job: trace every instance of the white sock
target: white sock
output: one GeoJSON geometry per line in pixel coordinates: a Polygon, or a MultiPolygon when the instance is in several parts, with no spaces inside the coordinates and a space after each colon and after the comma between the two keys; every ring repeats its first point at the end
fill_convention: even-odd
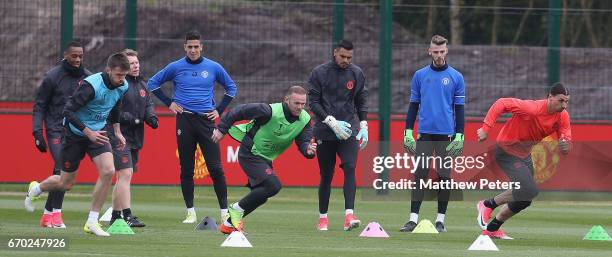
{"type": "Polygon", "coordinates": [[[87,223],[94,223],[98,222],[99,214],[99,212],[90,211],[88,216],[87,223]]]}
{"type": "Polygon", "coordinates": [[[228,209],[220,209],[221,217],[223,218],[225,214],[226,216],[228,213],[228,209]]]}
{"type": "Polygon", "coordinates": [[[229,222],[229,218],[228,220],[226,220],[222,223],[226,226],[229,227],[233,227],[233,225],[229,222]]]}
{"type": "Polygon", "coordinates": [[[38,185],[35,185],[29,193],[28,195],[31,197],[35,197],[39,196],[42,192],[42,190],[40,188],[40,184],[36,184],[38,185]]]}
{"type": "Polygon", "coordinates": [[[52,212],[55,213],[61,213],[61,209],[58,209],[54,208],[52,212]]]}
{"type": "Polygon", "coordinates": [[[195,208],[193,207],[189,208],[186,209],[188,213],[195,213],[195,208]]]}
{"type": "Polygon", "coordinates": [[[436,222],[440,222],[444,223],[445,214],[438,213],[437,215],[436,222]]]}
{"type": "Polygon", "coordinates": [[[52,212],[45,209],[44,210],[43,214],[45,215],[52,214],[52,212]]]}
{"type": "Polygon", "coordinates": [[[411,221],[417,223],[418,223],[418,213],[410,213],[410,216],[409,221],[411,221]]]}
{"type": "Polygon", "coordinates": [[[232,203],[232,208],[233,208],[238,211],[243,212],[244,212],[244,209],[239,206],[238,202],[237,202],[233,204],[232,203]]]}
{"type": "Polygon", "coordinates": [[[323,214],[320,214],[319,217],[322,218],[327,218],[327,213],[323,214]]]}
{"type": "Polygon", "coordinates": [[[353,214],[353,209],[346,209],[345,211],[345,215],[352,214],[353,214]]]}

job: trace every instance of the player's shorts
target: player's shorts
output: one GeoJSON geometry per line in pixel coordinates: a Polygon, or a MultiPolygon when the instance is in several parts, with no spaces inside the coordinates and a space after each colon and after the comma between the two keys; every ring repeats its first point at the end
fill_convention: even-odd
{"type": "Polygon", "coordinates": [[[504,172],[508,178],[509,181],[520,183],[520,188],[512,190],[513,200],[516,201],[531,201],[537,194],[538,190],[537,185],[533,176],[534,172],[533,162],[530,154],[525,158],[520,158],[507,153],[497,144],[495,159],[497,164],[504,172]]]}
{"type": "Polygon", "coordinates": [[[137,170],[137,166],[139,153],[139,149],[132,149],[128,143],[123,149],[118,149],[113,143],[113,154],[115,169],[118,171],[124,169],[132,168],[135,173],[137,170]]]}
{"type": "Polygon", "coordinates": [[[76,135],[67,128],[62,139],[62,147],[61,151],[62,165],[61,170],[68,172],[73,172],[77,170],[79,166],[81,161],[87,153],[91,159],[101,154],[112,151],[110,143],[99,144],[92,142],[86,137],[76,135]]]}
{"type": "Polygon", "coordinates": [[[240,165],[248,177],[249,181],[249,187],[253,188],[268,178],[272,176],[276,176],[272,166],[272,163],[266,160],[261,157],[253,155],[251,152],[241,147],[238,154],[238,160],[240,165]]]}

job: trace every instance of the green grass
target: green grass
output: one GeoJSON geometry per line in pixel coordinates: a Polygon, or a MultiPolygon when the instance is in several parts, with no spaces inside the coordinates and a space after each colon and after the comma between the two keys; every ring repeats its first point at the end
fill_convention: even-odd
{"type": "MultiPolygon", "coordinates": [[[[504,225],[505,231],[516,240],[494,241],[501,251],[497,253],[466,251],[480,231],[475,222],[475,201],[458,201],[450,203],[446,221],[448,232],[441,234],[409,234],[397,232],[406,219],[410,204],[405,201],[364,201],[358,195],[356,213],[363,222],[378,221],[392,237],[386,239],[357,237],[361,231],[342,232],[343,210],[342,190],[333,190],[330,206],[330,231],[320,232],[315,230],[318,215],[317,188],[285,188],[274,198],[247,217],[245,229],[249,232],[248,238],[254,247],[244,249],[219,247],[225,238],[222,234],[206,231],[193,231],[193,225],[181,224],[184,214],[184,207],[179,187],[143,186],[133,186],[132,210],[147,224],[147,228],[135,229],[136,235],[115,235],[108,238],[100,238],[84,234],[82,230],[89,209],[91,186],[77,186],[67,195],[63,210],[67,230],[39,228],[38,222],[44,201],[37,202],[37,211],[28,214],[23,208],[23,196],[26,185],[0,184],[0,238],[23,236],[48,237],[66,237],[70,241],[68,250],[38,252],[19,250],[8,251],[5,245],[0,248],[0,256],[108,256],[352,256],[492,256],[612,256],[612,241],[583,241],[582,237],[594,225],[602,225],[612,234],[612,202],[566,202],[536,201],[529,209],[504,225]]],[[[218,220],[219,213],[212,187],[196,187],[196,208],[200,219],[208,215],[218,220]]],[[[436,202],[424,202],[421,212],[421,219],[435,219],[436,202]]],[[[230,202],[236,201],[247,192],[245,188],[232,187],[228,189],[230,202]]],[[[104,210],[109,206],[108,200],[104,210]]]]}

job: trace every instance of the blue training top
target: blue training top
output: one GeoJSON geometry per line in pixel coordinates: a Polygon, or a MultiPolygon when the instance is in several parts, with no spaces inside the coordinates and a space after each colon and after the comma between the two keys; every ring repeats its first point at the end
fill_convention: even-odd
{"type": "MultiPolygon", "coordinates": [[[[126,79],[121,87],[113,89],[109,89],[105,84],[102,77],[102,73],[96,73],[84,79],[86,81],[94,88],[95,97],[75,113],[85,126],[95,131],[101,130],[106,124],[107,117],[116,104],[123,96],[128,89],[128,83],[126,79]]],[[[83,132],[70,123],[69,124],[71,131],[77,135],[85,136],[83,132]]]]}
{"type": "Polygon", "coordinates": [[[160,88],[163,83],[172,80],[174,84],[175,89],[173,101],[184,108],[185,110],[200,113],[206,113],[215,109],[214,88],[214,83],[218,82],[224,87],[226,95],[233,98],[236,94],[237,88],[234,82],[222,66],[218,63],[209,59],[201,57],[201,61],[191,62],[187,61],[187,56],[169,64],[148,80],[147,88],[152,91],[160,88]]]}
{"type": "Polygon", "coordinates": [[[465,105],[465,85],[463,75],[452,67],[446,64],[439,68],[433,67],[431,64],[416,71],[412,80],[411,95],[410,102],[420,103],[418,118],[419,125],[417,132],[427,134],[454,135],[456,131],[455,128],[454,105],[465,105]]]}

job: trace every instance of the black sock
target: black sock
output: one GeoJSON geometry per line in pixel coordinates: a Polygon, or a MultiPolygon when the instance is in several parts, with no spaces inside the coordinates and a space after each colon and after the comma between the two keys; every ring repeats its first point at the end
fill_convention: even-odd
{"type": "Polygon", "coordinates": [[[502,225],[505,222],[501,221],[500,221],[495,218],[487,225],[487,231],[492,232],[499,230],[499,229],[502,225]]]}
{"type": "Polygon", "coordinates": [[[484,205],[489,208],[494,209],[499,206],[497,204],[494,199],[495,198],[490,198],[492,199],[488,199],[484,201],[484,205]]]}
{"type": "Polygon", "coordinates": [[[112,215],[111,219],[116,219],[121,218],[121,211],[117,210],[113,210],[112,213],[112,215]]]}
{"type": "Polygon", "coordinates": [[[123,217],[125,218],[130,217],[132,216],[131,209],[129,208],[127,208],[122,211],[123,213],[123,217]]]}

